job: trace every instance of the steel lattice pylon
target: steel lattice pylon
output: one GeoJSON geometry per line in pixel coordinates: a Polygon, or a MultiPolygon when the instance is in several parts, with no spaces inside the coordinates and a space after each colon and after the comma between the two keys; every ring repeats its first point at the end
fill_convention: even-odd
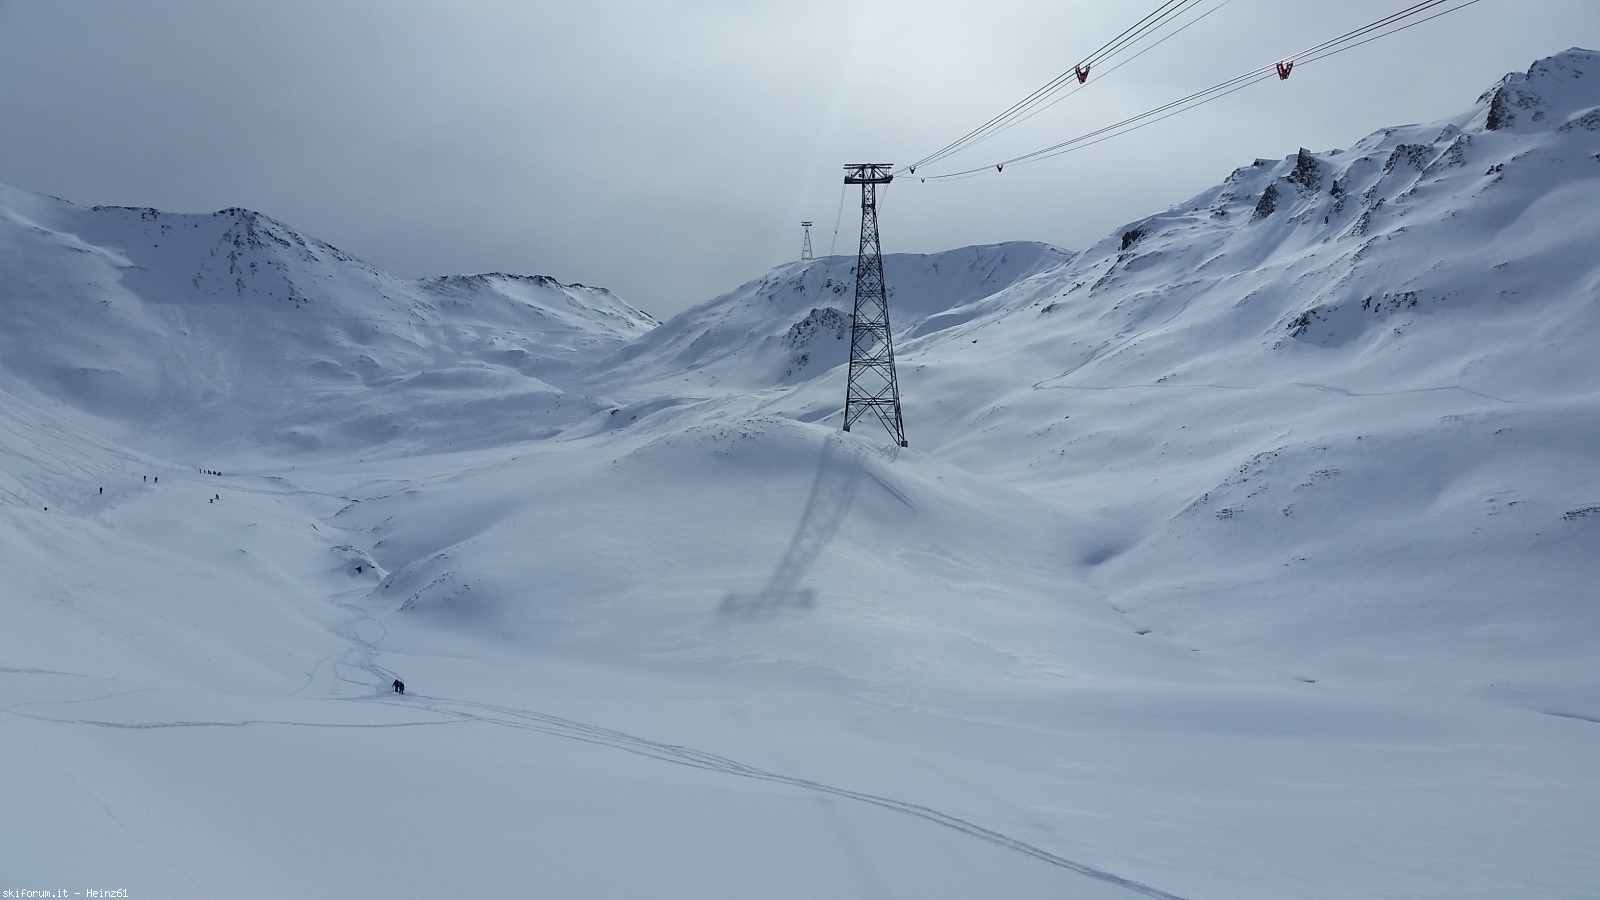
{"type": "Polygon", "coordinates": [[[814,259],[810,230],[813,224],[811,221],[803,221],[802,224],[804,231],[803,244],[800,259],[802,261],[806,261],[814,259]]]}
{"type": "Polygon", "coordinates": [[[845,183],[862,185],[862,214],[850,348],[847,393],[842,430],[848,432],[853,424],[870,410],[875,413],[900,447],[908,446],[905,436],[894,360],[877,217],[876,186],[891,182],[890,164],[859,164],[846,166],[845,183]]]}

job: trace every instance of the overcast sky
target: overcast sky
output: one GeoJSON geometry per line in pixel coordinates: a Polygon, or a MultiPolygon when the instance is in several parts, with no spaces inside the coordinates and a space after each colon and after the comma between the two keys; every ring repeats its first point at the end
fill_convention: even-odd
{"type": "MultiPolygon", "coordinates": [[[[186,212],[252,207],[402,276],[507,271],[607,287],[661,318],[727,290],[800,253],[802,219],[812,219],[818,255],[833,247],[846,162],[913,162],[1027,95],[1159,5],[1158,0],[457,0],[262,0],[252,3],[211,0],[0,0],[0,181],[85,204],[141,205],[186,212]]],[[[1483,0],[1472,7],[1110,142],[1045,162],[940,185],[897,179],[882,204],[883,250],[921,252],[1020,238],[1081,249],[1125,223],[1187,199],[1253,159],[1346,146],[1382,126],[1447,118],[1465,110],[1503,74],[1573,45],[1600,49],[1600,0],[1483,0]]],[[[1003,136],[950,161],[953,168],[982,165],[1039,148],[1163,104],[1411,5],[1413,0],[1232,0],[1186,32],[1003,136]]],[[[836,252],[855,254],[859,198],[846,196],[836,252]]]]}

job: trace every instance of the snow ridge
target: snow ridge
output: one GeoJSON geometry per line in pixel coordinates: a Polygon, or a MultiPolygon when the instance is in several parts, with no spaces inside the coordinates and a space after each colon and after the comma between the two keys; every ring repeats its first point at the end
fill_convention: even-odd
{"type": "Polygon", "coordinates": [[[486,275],[409,281],[395,278],[262,214],[236,208],[198,216],[119,207],[81,208],[7,187],[0,194],[0,252],[6,255],[0,302],[11,324],[0,336],[1,379],[21,396],[52,404],[131,443],[179,455],[200,444],[210,453],[243,446],[314,452],[474,445],[545,435],[593,413],[597,405],[549,384],[656,325],[652,319],[606,291],[537,277],[486,275]],[[285,395],[320,398],[309,404],[284,404],[285,395]]]}

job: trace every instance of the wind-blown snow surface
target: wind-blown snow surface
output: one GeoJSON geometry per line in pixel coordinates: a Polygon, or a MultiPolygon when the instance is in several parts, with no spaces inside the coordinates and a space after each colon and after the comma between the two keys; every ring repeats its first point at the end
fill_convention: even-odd
{"type": "Polygon", "coordinates": [[[1349,150],[1256,162],[1196,199],[1127,227],[1079,255],[1026,243],[886,258],[911,449],[837,431],[851,260],[788,265],[658,327],[603,291],[502,275],[403,283],[257,214],[90,210],[0,188],[0,695],[0,887],[129,889],[131,897],[420,896],[467,889],[566,897],[1578,898],[1600,896],[1600,618],[1593,586],[1600,575],[1600,382],[1591,350],[1600,336],[1600,55],[1575,49],[1510,77],[1454,121],[1382,131],[1349,150]]]}

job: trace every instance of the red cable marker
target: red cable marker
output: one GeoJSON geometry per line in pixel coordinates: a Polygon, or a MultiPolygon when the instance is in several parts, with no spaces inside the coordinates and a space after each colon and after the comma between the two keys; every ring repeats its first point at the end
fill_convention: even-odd
{"type": "MultiPolygon", "coordinates": [[[[1316,62],[1479,4],[1483,0],[1421,0],[1410,7],[1279,60],[1122,121],[993,165],[1001,173],[1007,164],[1039,161],[1097,144],[1194,109],[1276,75],[1280,82],[1288,80],[1298,62],[1316,62]]],[[[1093,66],[1153,37],[1162,28],[1173,24],[1191,12],[1197,0],[1165,0],[1156,11],[1084,60],[987,122],[915,164],[913,172],[977,144],[1029,118],[1074,92],[1060,92],[1074,77],[1080,85],[1086,84],[1093,66]]],[[[1120,68],[1229,3],[1224,0],[1208,11],[1188,19],[1113,68],[1120,68]]],[[[921,183],[968,177],[988,170],[988,165],[970,169],[920,176],[921,183]]]]}

